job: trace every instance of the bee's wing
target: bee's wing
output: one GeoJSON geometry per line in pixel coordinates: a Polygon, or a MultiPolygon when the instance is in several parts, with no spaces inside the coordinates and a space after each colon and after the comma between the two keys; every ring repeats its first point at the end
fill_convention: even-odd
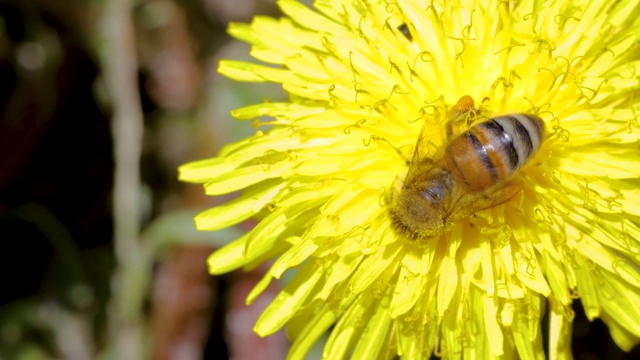
{"type": "Polygon", "coordinates": [[[415,145],[413,156],[411,160],[411,165],[407,177],[411,176],[413,172],[425,166],[431,166],[435,161],[435,159],[441,158],[441,154],[444,150],[444,145],[446,142],[446,137],[445,128],[442,123],[440,116],[431,116],[427,118],[422,127],[415,145]]]}
{"type": "Polygon", "coordinates": [[[456,221],[462,218],[467,217],[478,211],[485,210],[507,202],[514,198],[520,191],[521,188],[517,182],[511,181],[492,190],[484,192],[472,193],[460,191],[453,196],[450,204],[445,205],[449,220],[456,221]]]}
{"type": "Polygon", "coordinates": [[[433,116],[428,116],[420,131],[411,162],[412,166],[409,171],[409,175],[418,168],[422,167],[426,164],[433,164],[435,160],[442,158],[446,144],[467,128],[465,120],[469,113],[475,111],[474,101],[471,96],[465,95],[458,100],[457,103],[446,111],[437,111],[433,116]]]}

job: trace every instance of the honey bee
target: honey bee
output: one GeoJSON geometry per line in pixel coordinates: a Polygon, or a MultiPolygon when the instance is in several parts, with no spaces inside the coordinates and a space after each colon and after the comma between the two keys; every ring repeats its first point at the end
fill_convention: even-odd
{"type": "Polygon", "coordinates": [[[407,173],[403,180],[398,182],[392,196],[389,211],[393,226],[400,233],[413,240],[431,237],[440,233],[452,224],[480,210],[489,208],[506,202],[517,194],[519,187],[512,181],[514,177],[532,157],[536,153],[545,137],[544,121],[535,114],[515,113],[489,118],[472,126],[457,136],[453,136],[452,128],[455,122],[468,113],[474,111],[473,99],[469,96],[464,96],[448,111],[447,135],[450,141],[440,149],[433,158],[424,156],[426,127],[433,127],[433,123],[425,122],[407,173]]]}

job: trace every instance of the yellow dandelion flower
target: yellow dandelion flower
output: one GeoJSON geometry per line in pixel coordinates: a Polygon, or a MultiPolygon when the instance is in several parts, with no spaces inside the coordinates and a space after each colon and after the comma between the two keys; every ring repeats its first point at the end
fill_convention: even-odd
{"type": "Polygon", "coordinates": [[[562,0],[548,1],[446,0],[316,0],[313,10],[293,0],[279,0],[283,18],[256,17],[251,24],[230,24],[230,34],[253,45],[252,56],[266,64],[222,60],[218,71],[238,81],[281,83],[291,101],[251,105],[231,112],[236,119],[254,121],[265,128],[251,137],[226,146],[217,158],[186,164],[180,170],[181,180],[204,184],[206,193],[213,196],[244,190],[239,198],[199,214],[195,220],[199,230],[217,230],[253,217],[261,219],[255,229],[211,255],[208,262],[212,274],[253,267],[273,257],[276,261],[248,298],[249,303],[289,268],[298,272],[259,318],[254,330],[263,337],[286,325],[292,344],[288,357],[299,360],[324,333],[331,331],[322,355],[326,358],[428,358],[432,353],[447,358],[507,358],[538,359],[544,357],[543,332],[551,358],[570,358],[572,302],[579,297],[589,319],[602,318],[619,347],[628,351],[640,338],[640,128],[640,1],[562,0]],[[538,145],[531,134],[533,123],[506,124],[503,117],[501,131],[486,120],[505,114],[519,114],[544,121],[544,139],[522,169],[507,164],[538,145]],[[437,190],[432,179],[407,191],[429,169],[448,172],[462,189],[474,181],[490,181],[492,190],[454,192],[451,188],[437,190]],[[448,142],[475,131],[486,138],[469,140],[467,153],[448,142]],[[461,173],[473,166],[492,173],[460,183],[461,173]],[[462,205],[454,208],[434,206],[441,195],[462,205]],[[471,154],[456,166],[450,165],[455,152],[471,154]],[[423,225],[421,216],[435,213],[437,225],[423,225]],[[549,313],[548,330],[540,328],[543,314],[549,313]],[[512,146],[509,151],[492,149],[495,144],[512,146]]]}

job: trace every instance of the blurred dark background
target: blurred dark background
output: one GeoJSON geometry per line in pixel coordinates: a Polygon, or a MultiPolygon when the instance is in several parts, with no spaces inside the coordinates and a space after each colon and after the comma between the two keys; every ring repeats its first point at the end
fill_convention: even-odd
{"type": "MultiPolygon", "coordinates": [[[[231,121],[229,110],[277,96],[287,98],[279,86],[266,84],[238,84],[215,73],[219,58],[248,59],[249,46],[232,40],[225,32],[228,21],[249,21],[254,14],[279,16],[274,0],[155,0],[131,2],[131,18],[144,131],[141,146],[139,200],[141,256],[137,278],[130,281],[133,287],[122,287],[116,276],[119,263],[114,251],[113,186],[114,170],[113,103],[105,78],[104,64],[121,54],[105,54],[103,29],[108,1],[54,0],[1,0],[0,5],[0,291],[0,359],[89,359],[117,353],[118,333],[112,329],[110,313],[118,301],[135,303],[133,315],[126,315],[142,328],[143,354],[154,359],[232,358],[237,359],[283,359],[288,345],[282,332],[261,340],[250,329],[261,310],[278,289],[274,285],[255,306],[245,307],[243,299],[265,269],[249,273],[237,272],[216,278],[206,274],[206,257],[214,249],[242,233],[242,227],[212,234],[193,231],[192,215],[225,199],[206,198],[201,187],[177,182],[177,167],[186,162],[213,156],[224,143],[245,137],[256,131],[246,122],[231,121]]],[[[576,359],[635,358],[640,354],[623,354],[612,342],[605,326],[600,322],[588,323],[577,303],[573,347],[576,359]]]]}
{"type": "Polygon", "coordinates": [[[146,279],[140,279],[138,290],[114,294],[114,275],[118,262],[114,254],[112,204],[114,169],[112,122],[113,107],[102,66],[110,57],[104,54],[103,26],[107,11],[105,1],[44,0],[18,1],[0,1],[0,284],[0,359],[67,358],[85,359],[115,352],[116,341],[109,329],[113,296],[138,302],[147,338],[143,339],[151,358],[170,359],[226,358],[231,352],[242,358],[258,350],[282,359],[287,346],[282,334],[266,341],[253,336],[251,329],[260,308],[244,306],[244,296],[261,272],[212,277],[206,273],[206,256],[215,248],[241,234],[241,228],[213,235],[193,231],[192,215],[221,201],[205,197],[201,187],[177,182],[177,167],[186,162],[214,156],[222,144],[248,136],[254,131],[249,123],[231,121],[229,110],[283,93],[277,85],[252,85],[233,83],[215,73],[219,57],[248,59],[249,46],[234,41],[224,32],[229,21],[250,21],[254,13],[279,15],[274,0],[227,0],[145,1],[130,2],[138,71],[137,79],[144,122],[140,168],[140,242],[153,243],[145,248],[146,279]],[[233,314],[233,328],[224,323],[233,314]],[[239,327],[249,334],[236,333],[239,327]]]}

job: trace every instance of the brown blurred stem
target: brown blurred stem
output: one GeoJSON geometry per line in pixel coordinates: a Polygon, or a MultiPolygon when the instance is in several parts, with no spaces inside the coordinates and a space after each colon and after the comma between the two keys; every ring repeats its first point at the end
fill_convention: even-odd
{"type": "Polygon", "coordinates": [[[112,106],[112,131],[114,147],[115,172],[113,194],[114,244],[117,268],[112,284],[112,298],[110,306],[110,338],[115,346],[115,359],[143,359],[143,324],[141,314],[142,301],[148,282],[146,275],[148,253],[144,250],[140,241],[139,215],[140,180],[139,165],[141,149],[143,122],[137,79],[137,61],[133,23],[131,0],[110,0],[104,2],[104,15],[101,29],[104,43],[101,52],[101,57],[105,80],[112,106]]]}

